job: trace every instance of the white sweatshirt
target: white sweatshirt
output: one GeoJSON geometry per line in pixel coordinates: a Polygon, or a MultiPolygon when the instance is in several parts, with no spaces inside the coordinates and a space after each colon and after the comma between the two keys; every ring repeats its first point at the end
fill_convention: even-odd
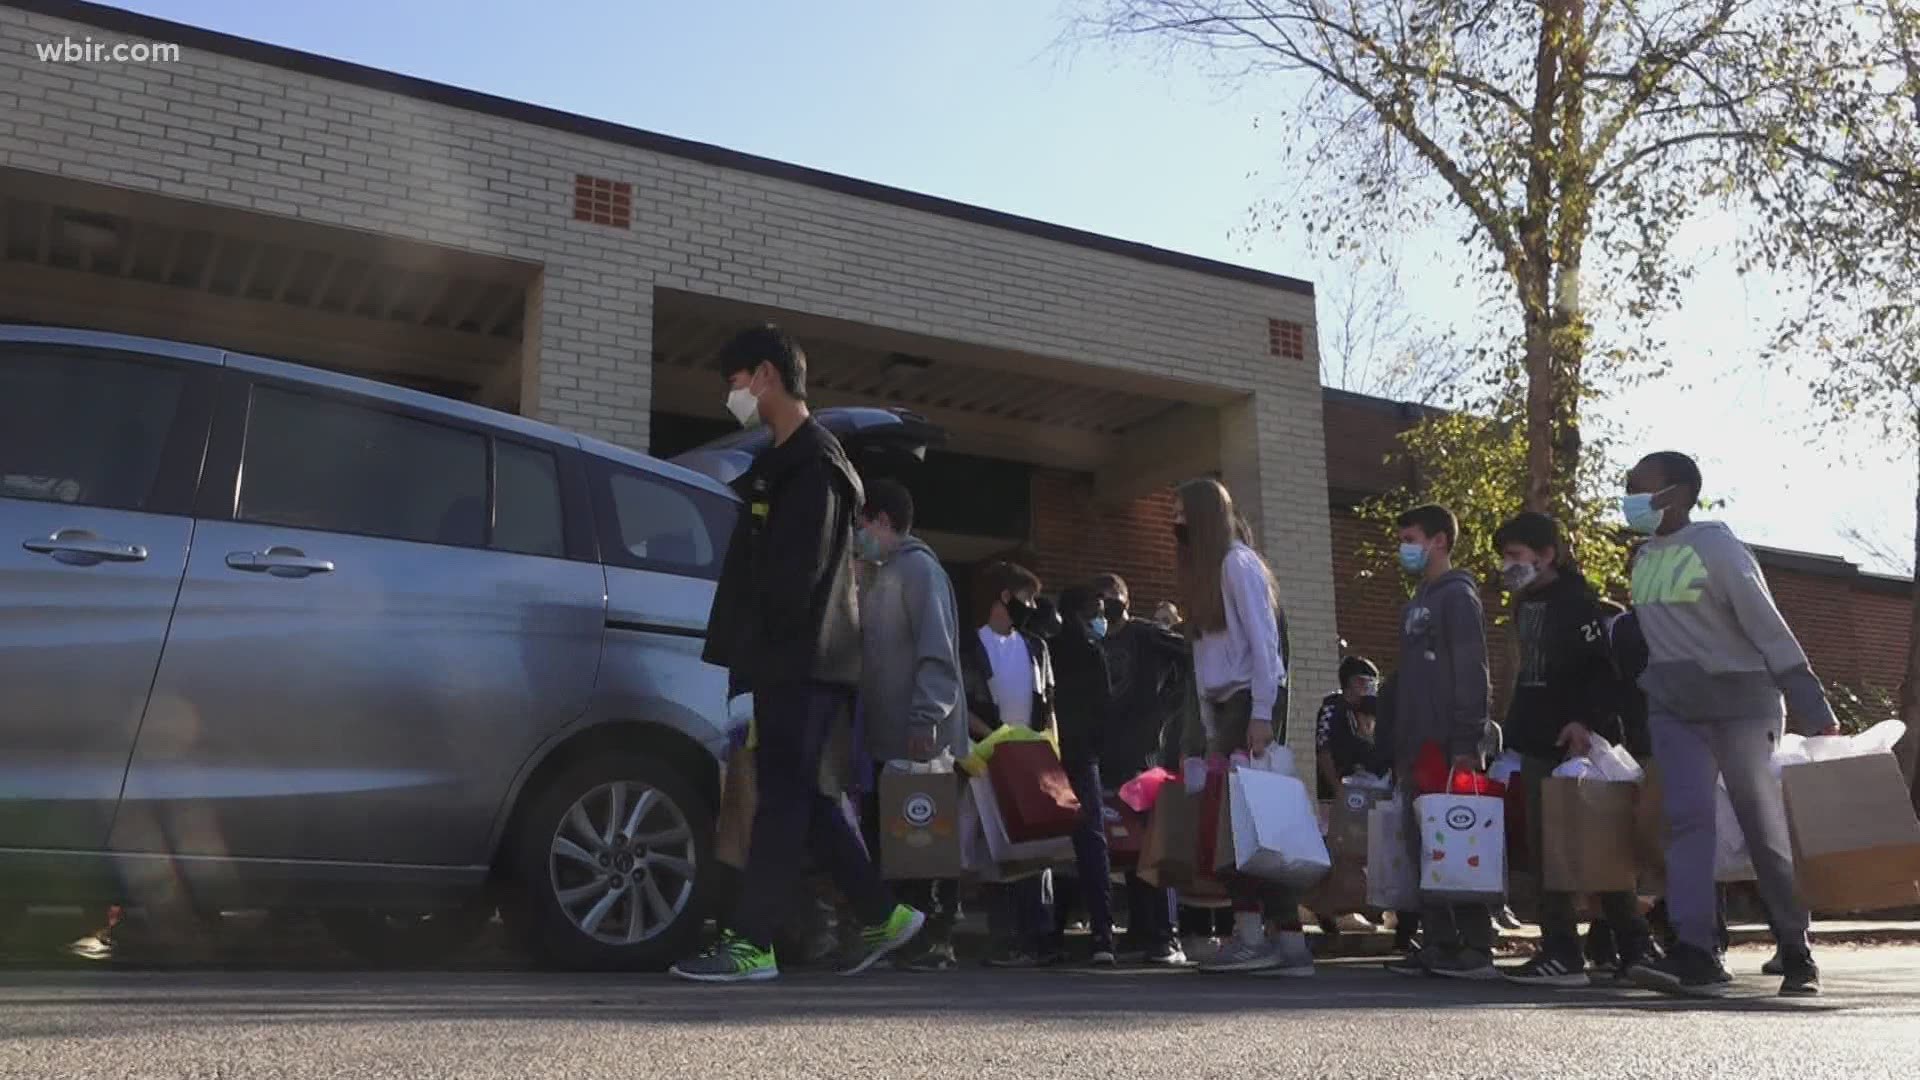
{"type": "Polygon", "coordinates": [[[1253,718],[1271,721],[1286,675],[1280,654],[1278,625],[1263,566],[1257,554],[1241,543],[1231,545],[1223,563],[1221,582],[1227,625],[1224,631],[1200,634],[1194,646],[1195,669],[1199,692],[1205,702],[1220,704],[1243,690],[1251,690],[1253,718]]]}

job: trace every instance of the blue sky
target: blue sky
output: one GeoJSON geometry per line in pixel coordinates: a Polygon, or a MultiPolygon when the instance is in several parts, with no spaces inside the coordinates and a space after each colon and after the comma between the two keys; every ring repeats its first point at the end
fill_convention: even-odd
{"type": "MultiPolygon", "coordinates": [[[[1299,233],[1249,229],[1252,206],[1287,189],[1275,86],[1229,88],[1152,55],[1060,46],[1061,9],[1049,0],[973,0],[965,4],[742,0],[727,4],[404,0],[336,0],[322,7],[237,0],[117,0],[128,9],[1047,220],[1328,283],[1340,270],[1312,260],[1299,233]]],[[[1909,457],[1891,458],[1871,432],[1817,432],[1803,371],[1756,360],[1776,299],[1735,279],[1729,264],[1711,259],[1680,313],[1659,328],[1672,348],[1673,376],[1614,397],[1602,410],[1632,448],[1682,448],[1699,456],[1712,494],[1730,500],[1723,516],[1753,542],[1872,559],[1842,535],[1851,526],[1892,550],[1912,552],[1915,471],[1909,457]]],[[[1414,314],[1433,325],[1470,325],[1476,304],[1453,284],[1452,223],[1434,235],[1409,237],[1405,277],[1414,314]]],[[[1730,223],[1708,220],[1685,240],[1710,253],[1731,241],[1730,223]]]]}

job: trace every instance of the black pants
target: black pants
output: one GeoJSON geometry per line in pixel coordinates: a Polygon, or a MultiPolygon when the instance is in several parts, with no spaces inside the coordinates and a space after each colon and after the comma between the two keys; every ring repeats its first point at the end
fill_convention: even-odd
{"type": "MultiPolygon", "coordinates": [[[[892,887],[899,901],[926,913],[928,919],[921,940],[928,947],[948,947],[952,945],[953,930],[960,916],[960,882],[956,879],[913,879],[892,882],[892,887]]],[[[863,797],[861,810],[863,828],[869,851],[877,855],[880,850],[879,798],[877,781],[866,785],[869,789],[863,797]]]]}
{"type": "Polygon", "coordinates": [[[852,691],[813,683],[760,690],[755,697],[757,800],[749,855],[740,897],[731,924],[733,930],[760,948],[771,948],[774,933],[795,904],[810,901],[801,876],[808,855],[828,872],[863,924],[880,925],[889,917],[895,903],[837,802],[820,790],[820,762],[836,725],[851,715],[852,691]]]}
{"type": "Polygon", "coordinates": [[[1128,871],[1125,879],[1128,910],[1128,931],[1135,947],[1149,949],[1170,945],[1177,940],[1175,931],[1179,915],[1176,892],[1171,889],[1155,887],[1140,879],[1134,871],[1128,871]]]}
{"type": "Polygon", "coordinates": [[[1110,854],[1104,826],[1103,793],[1097,761],[1081,761],[1065,764],[1065,770],[1082,809],[1080,824],[1073,837],[1077,875],[1072,886],[1064,886],[1060,875],[1055,875],[1054,913],[1051,945],[1057,949],[1063,944],[1066,921],[1077,899],[1087,912],[1095,950],[1113,948],[1113,921],[1110,880],[1110,854]]]}

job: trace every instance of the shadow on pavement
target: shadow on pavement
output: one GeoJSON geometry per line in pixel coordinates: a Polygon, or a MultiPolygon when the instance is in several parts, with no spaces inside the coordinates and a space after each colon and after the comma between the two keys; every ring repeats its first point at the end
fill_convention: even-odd
{"type": "Polygon", "coordinates": [[[413,974],[264,973],[0,973],[0,1035],[11,1038],[48,1038],[165,1028],[238,1026],[278,1021],[329,1024],[520,1021],[678,1025],[831,1024],[861,1019],[933,1016],[949,1021],[958,1013],[979,1021],[1013,1021],[1036,1016],[1053,1023],[1159,1022],[1203,1015],[1479,1010],[1607,1011],[1646,1014],[1825,1014],[1871,1010],[1877,1017],[1920,1016],[1910,974],[1899,970],[1855,970],[1823,1000],[1786,1000],[1770,996],[1774,981],[1744,978],[1736,996],[1721,1001],[1680,1001],[1631,990],[1599,989],[1542,994],[1500,984],[1466,984],[1396,978],[1366,966],[1333,964],[1311,981],[1220,977],[1165,971],[991,973],[967,970],[943,975],[872,974],[854,980],[807,973],[765,986],[696,987],[660,977],[468,973],[413,974]]]}

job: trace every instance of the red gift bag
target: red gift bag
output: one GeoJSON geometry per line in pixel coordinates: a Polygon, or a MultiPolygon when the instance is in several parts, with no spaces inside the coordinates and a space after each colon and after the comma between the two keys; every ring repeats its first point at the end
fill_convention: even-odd
{"type": "Polygon", "coordinates": [[[988,773],[1010,842],[1019,843],[1070,836],[1079,825],[1081,805],[1052,745],[1044,741],[1007,741],[995,746],[988,762],[988,773]]]}

